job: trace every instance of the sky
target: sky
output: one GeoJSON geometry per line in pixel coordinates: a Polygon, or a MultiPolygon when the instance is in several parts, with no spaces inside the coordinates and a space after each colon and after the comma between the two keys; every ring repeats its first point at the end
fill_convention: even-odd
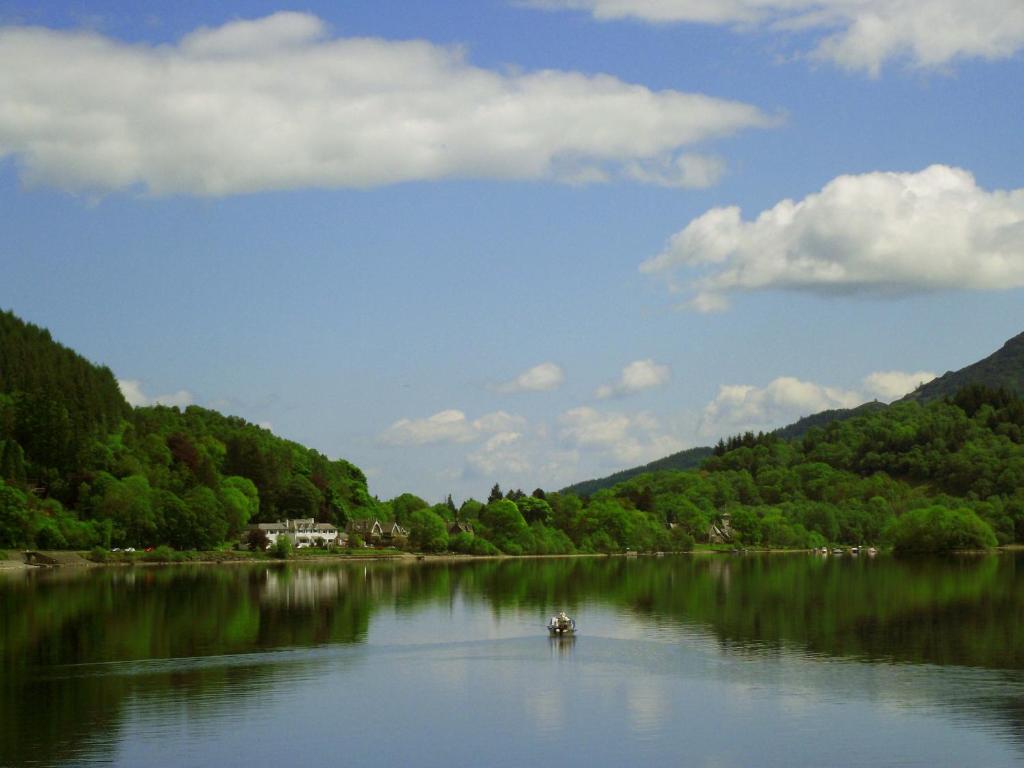
{"type": "Polygon", "coordinates": [[[491,486],[553,489],[643,463],[747,429],[772,429],[821,410],[898,397],[930,378],[986,356],[1024,328],[1024,6],[1013,0],[543,0],[282,2],[0,2],[0,307],[51,330],[55,338],[115,372],[130,403],[215,407],[362,468],[380,499],[411,491],[431,501],[486,496],[491,486]]]}

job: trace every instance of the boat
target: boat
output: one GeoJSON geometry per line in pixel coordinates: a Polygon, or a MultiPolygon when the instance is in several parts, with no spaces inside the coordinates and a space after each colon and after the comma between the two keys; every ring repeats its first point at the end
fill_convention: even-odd
{"type": "Polygon", "coordinates": [[[558,615],[551,617],[547,625],[547,629],[552,637],[558,637],[574,635],[576,631],[576,627],[575,620],[571,618],[562,610],[558,615]]]}

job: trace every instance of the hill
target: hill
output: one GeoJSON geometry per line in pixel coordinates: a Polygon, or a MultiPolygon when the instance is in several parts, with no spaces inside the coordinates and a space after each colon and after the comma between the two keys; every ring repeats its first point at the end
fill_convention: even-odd
{"type": "Polygon", "coordinates": [[[705,459],[712,455],[713,451],[712,447],[695,447],[671,455],[642,466],[623,470],[602,478],[580,482],[562,489],[561,493],[568,493],[583,497],[589,496],[600,490],[610,488],[640,474],[662,470],[685,470],[698,468],[705,459]]]}
{"type": "Polygon", "coordinates": [[[706,459],[699,472],[657,471],[636,476],[588,498],[589,508],[604,512],[614,503],[626,509],[649,510],[694,539],[784,547],[820,547],[829,542],[860,543],[889,541],[898,551],[946,551],[1024,542],[1024,400],[1009,391],[970,384],[951,398],[924,404],[912,401],[869,410],[856,417],[828,423],[824,428],[811,428],[801,440],[782,440],[775,434],[745,435],[729,441],[724,451],[706,459]]]}
{"type": "MultiPolygon", "coordinates": [[[[1000,350],[982,360],[957,371],[948,372],[903,397],[899,402],[912,401],[923,403],[954,397],[958,391],[969,385],[981,385],[990,389],[1004,388],[1015,394],[1024,395],[1024,333],[1009,339],[1000,350]]],[[[562,492],[588,496],[642,474],[663,469],[686,469],[698,467],[714,450],[710,448],[693,448],[658,460],[644,466],[626,469],[603,478],[579,482],[565,488],[562,492]]],[[[812,428],[823,428],[833,422],[841,422],[885,409],[885,404],[874,401],[849,409],[832,409],[813,414],[772,432],[773,436],[786,440],[802,439],[812,428]]]]}
{"type": "Polygon", "coordinates": [[[822,428],[834,421],[842,421],[871,413],[886,408],[885,404],[873,400],[851,409],[837,409],[827,410],[802,418],[790,425],[775,430],[771,433],[782,439],[789,440],[801,438],[812,428],[822,428]]]}
{"type": "Polygon", "coordinates": [[[335,460],[238,418],[195,406],[182,410],[160,406],[132,409],[122,395],[112,371],[92,363],[54,340],[48,331],[25,322],[9,312],[0,312],[0,547],[36,546],[48,549],[170,544],[178,548],[211,548],[226,540],[236,539],[249,521],[272,521],[282,517],[314,517],[320,521],[343,525],[349,518],[373,515],[377,502],[368,495],[365,474],[345,460],[335,460]]]}
{"type": "Polygon", "coordinates": [[[1016,394],[1024,394],[1024,332],[1008,340],[998,351],[979,361],[956,371],[950,371],[918,388],[904,397],[903,401],[931,402],[955,395],[957,391],[970,384],[977,384],[993,389],[1004,388],[1016,394]]]}

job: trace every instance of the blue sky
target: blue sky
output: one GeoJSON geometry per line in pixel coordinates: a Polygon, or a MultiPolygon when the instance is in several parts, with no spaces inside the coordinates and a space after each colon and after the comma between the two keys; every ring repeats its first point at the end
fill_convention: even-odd
{"type": "Polygon", "coordinates": [[[1023,329],[1024,243],[1024,10],[1018,1],[894,0],[562,0],[515,2],[184,3],[22,3],[0,2],[0,303],[116,373],[133,402],[195,403],[233,413],[364,468],[382,499],[408,489],[431,499],[485,495],[490,486],[555,488],[650,460],[742,429],[775,427],[817,410],[897,396],[924,378],[974,361],[1023,329]]]}

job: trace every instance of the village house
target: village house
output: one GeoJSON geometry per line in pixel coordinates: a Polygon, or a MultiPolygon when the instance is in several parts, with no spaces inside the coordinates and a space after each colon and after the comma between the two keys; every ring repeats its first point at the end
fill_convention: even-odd
{"type": "Polygon", "coordinates": [[[358,535],[367,546],[375,546],[381,542],[383,538],[383,529],[379,520],[375,519],[350,520],[346,529],[349,537],[358,535]]]}
{"type": "Polygon", "coordinates": [[[346,530],[349,536],[359,535],[367,546],[402,546],[407,542],[409,531],[401,526],[397,522],[383,523],[377,519],[350,520],[346,530]]]}
{"type": "Polygon", "coordinates": [[[348,536],[343,532],[339,532],[335,526],[325,523],[318,523],[311,517],[301,519],[290,519],[273,523],[261,523],[247,526],[246,538],[251,531],[259,530],[265,533],[271,546],[277,543],[280,537],[284,536],[290,539],[294,547],[298,549],[316,546],[326,547],[335,546],[344,546],[347,542],[348,536]]]}

